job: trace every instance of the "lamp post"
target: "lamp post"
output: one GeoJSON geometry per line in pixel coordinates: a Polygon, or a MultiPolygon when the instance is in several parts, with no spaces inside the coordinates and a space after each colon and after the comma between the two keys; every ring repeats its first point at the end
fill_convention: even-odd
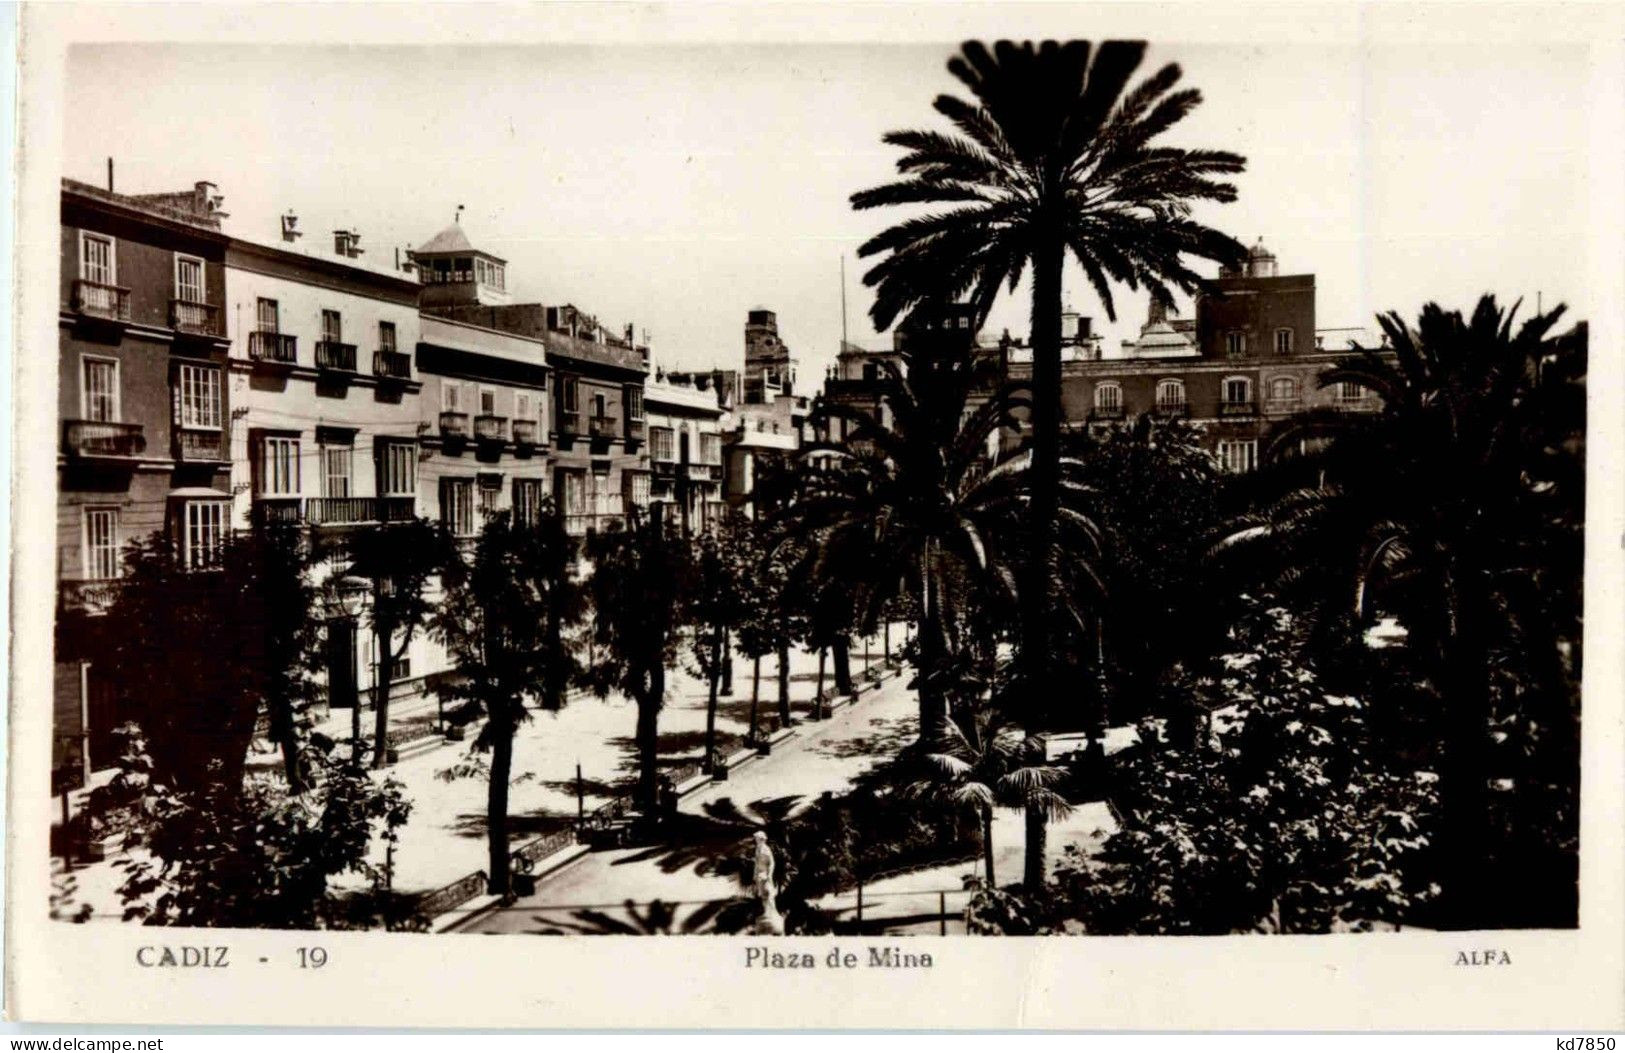
{"type": "MultiPolygon", "coordinates": [[[[354,626],[358,622],[365,599],[371,589],[371,583],[365,579],[351,575],[345,575],[329,580],[328,612],[330,619],[348,621],[351,626],[351,653],[345,657],[349,663],[350,675],[354,677],[354,626]]],[[[361,738],[359,696],[350,699],[352,714],[352,763],[360,767],[361,738]]],[[[330,682],[329,686],[330,698],[332,686],[330,682]]]]}

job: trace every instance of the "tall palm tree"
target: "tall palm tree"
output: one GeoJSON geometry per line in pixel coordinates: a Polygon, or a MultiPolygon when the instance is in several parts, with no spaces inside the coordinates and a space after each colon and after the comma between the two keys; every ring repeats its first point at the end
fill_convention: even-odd
{"type": "MultiPolygon", "coordinates": [[[[1330,594],[1330,611],[1358,626],[1369,618],[1377,590],[1408,630],[1411,647],[1435,679],[1443,699],[1444,924],[1468,928],[1485,916],[1483,867],[1489,831],[1490,724],[1509,693],[1496,683],[1502,672],[1543,687],[1534,697],[1561,693],[1563,639],[1578,639],[1583,475],[1566,467],[1550,420],[1552,363],[1574,349],[1576,340],[1549,336],[1564,307],[1533,317],[1514,329],[1515,312],[1485,295],[1469,317],[1428,303],[1413,330],[1397,312],[1380,317],[1387,347],[1358,350],[1322,376],[1322,386],[1352,381],[1382,400],[1378,415],[1308,414],[1271,444],[1277,458],[1312,468],[1315,484],[1300,486],[1234,523],[1215,551],[1233,558],[1259,552],[1294,584],[1330,594]],[[1331,441],[1304,454],[1303,438],[1331,441]]],[[[1583,402],[1564,411],[1569,428],[1583,428],[1583,402]]]]}
{"type": "MultiPolygon", "coordinates": [[[[1014,414],[1026,401],[996,380],[993,363],[973,355],[947,356],[904,348],[900,364],[884,361],[883,415],[855,405],[822,405],[819,413],[850,423],[845,447],[818,450],[805,461],[801,490],[783,513],[788,534],[807,540],[807,571],[814,580],[845,579],[855,588],[859,624],[872,624],[886,604],[902,593],[912,596],[920,612],[918,685],[921,741],[935,742],[948,715],[946,680],[950,641],[973,601],[1014,604],[1018,595],[1016,567],[1023,549],[1020,513],[1026,502],[1027,454],[993,463],[988,453],[990,437],[1017,425],[1014,414]]],[[[1062,510],[1062,523],[1075,543],[1073,563],[1097,584],[1098,532],[1089,518],[1070,504],[1062,510]]]]}
{"type": "Polygon", "coordinates": [[[1234,200],[1234,185],[1212,178],[1241,172],[1246,161],[1235,153],[1152,145],[1202,101],[1197,89],[1177,89],[1182,70],[1171,63],[1129,88],[1147,47],[1143,41],[996,43],[990,48],[972,40],[948,64],[949,71],[971,92],[974,102],[939,94],[933,106],[958,132],[892,131],[883,140],[907,151],[896,165],[903,179],[853,195],[855,209],[908,205],[950,206],[901,221],[862,245],[860,256],[890,253],[863,277],[876,290],[872,318],[881,329],[918,304],[970,298],[984,316],[1003,286],[1014,292],[1027,265],[1032,267],[1031,340],[1033,348],[1032,583],[1023,600],[1023,660],[1035,698],[1044,684],[1052,617],[1050,579],[1058,562],[1056,527],[1059,487],[1060,357],[1063,265],[1069,253],[1077,261],[1109,318],[1116,319],[1111,283],[1147,288],[1155,299],[1171,304],[1173,287],[1190,293],[1202,283],[1186,258],[1233,262],[1245,251],[1237,241],[1191,218],[1192,202],[1234,200]]]}

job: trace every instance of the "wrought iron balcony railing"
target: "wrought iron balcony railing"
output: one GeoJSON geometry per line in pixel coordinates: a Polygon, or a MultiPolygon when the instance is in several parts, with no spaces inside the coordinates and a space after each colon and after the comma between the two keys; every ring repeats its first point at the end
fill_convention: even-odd
{"type": "Polygon", "coordinates": [[[1190,416],[1190,407],[1188,402],[1159,401],[1156,405],[1154,411],[1155,415],[1166,418],[1185,417],[1190,416]]]}
{"type": "Polygon", "coordinates": [[[272,331],[256,330],[249,333],[248,349],[250,359],[261,362],[291,365],[297,362],[297,337],[293,334],[284,334],[272,331]]]}
{"type": "Polygon", "coordinates": [[[169,315],[171,328],[182,334],[202,336],[220,336],[220,308],[216,305],[171,298],[169,315]]]}
{"type": "Polygon", "coordinates": [[[588,433],[590,437],[597,439],[603,439],[615,436],[617,431],[615,418],[604,415],[594,415],[589,418],[588,425],[588,433]]]}
{"type": "Polygon", "coordinates": [[[1095,406],[1089,410],[1089,420],[1122,420],[1125,416],[1125,408],[1121,405],[1115,406],[1095,406]]]}
{"type": "Polygon", "coordinates": [[[316,368],[327,371],[355,373],[356,369],[356,345],[333,341],[324,340],[316,342],[315,349],[316,368]]]}
{"type": "Polygon", "coordinates": [[[373,372],[375,376],[386,379],[411,380],[411,360],[409,354],[387,350],[377,350],[373,356],[373,372]]]}
{"type": "Polygon", "coordinates": [[[65,421],[64,434],[64,451],[71,455],[84,458],[132,458],[142,454],[146,447],[143,425],[136,423],[76,420],[65,421]]]}
{"type": "Polygon", "coordinates": [[[512,434],[515,445],[522,448],[534,447],[537,443],[538,423],[532,420],[514,420],[512,424],[512,434]]]}
{"type": "Polygon", "coordinates": [[[416,502],[414,496],[354,497],[304,497],[271,495],[256,497],[254,503],[255,520],[263,524],[303,524],[313,526],[344,526],[408,521],[416,516],[416,502]]]}
{"type": "Polygon", "coordinates": [[[1258,412],[1257,403],[1252,401],[1242,401],[1226,400],[1219,403],[1219,417],[1241,417],[1256,416],[1258,412]]]}
{"type": "Polygon", "coordinates": [[[578,411],[560,410],[558,417],[558,430],[561,435],[581,435],[580,424],[581,417],[578,411]]]}
{"type": "Polygon", "coordinates": [[[130,321],[130,290],[122,287],[80,279],[75,281],[73,295],[73,310],[84,316],[123,322],[130,321]]]}

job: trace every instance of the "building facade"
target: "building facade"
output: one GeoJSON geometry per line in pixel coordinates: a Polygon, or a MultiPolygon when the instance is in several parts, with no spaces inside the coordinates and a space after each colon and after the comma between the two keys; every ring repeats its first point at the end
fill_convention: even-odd
{"type": "MultiPolygon", "coordinates": [[[[60,605],[95,613],[109,603],[122,572],[125,545],[156,533],[167,534],[186,560],[198,566],[210,563],[227,528],[231,403],[225,380],[226,237],[220,232],[220,196],[209,182],[174,194],[124,195],[65,179],[61,191],[57,565],[60,605]]],[[[120,721],[88,640],[59,640],[54,683],[55,769],[63,786],[82,784],[92,770],[112,763],[110,732],[120,721]]]]}
{"type": "Polygon", "coordinates": [[[658,504],[686,537],[702,533],[719,524],[726,506],[723,498],[724,462],[723,450],[724,407],[711,373],[682,374],[682,383],[676,377],[659,375],[645,387],[645,402],[648,418],[650,478],[646,503],[658,504]]]}

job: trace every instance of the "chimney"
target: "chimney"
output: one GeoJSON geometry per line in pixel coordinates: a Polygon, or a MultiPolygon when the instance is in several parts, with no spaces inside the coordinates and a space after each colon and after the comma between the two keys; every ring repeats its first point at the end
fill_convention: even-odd
{"type": "Polygon", "coordinates": [[[352,259],[360,256],[364,251],[359,247],[360,233],[352,230],[334,230],[334,249],[335,253],[352,259]]]}
{"type": "Polygon", "coordinates": [[[110,155],[107,159],[107,189],[109,193],[114,193],[114,160],[110,155]]]}
{"type": "Polygon", "coordinates": [[[281,233],[283,241],[292,244],[301,236],[301,232],[297,229],[298,218],[291,208],[287,213],[280,217],[281,221],[281,233]]]}
{"type": "Polygon", "coordinates": [[[1092,318],[1089,316],[1081,316],[1078,321],[1078,335],[1081,340],[1089,340],[1092,336],[1092,318]]]}
{"type": "Polygon", "coordinates": [[[226,218],[227,214],[222,211],[223,197],[214,183],[206,181],[197,181],[194,186],[194,197],[193,210],[196,215],[211,218],[226,218]]]}

